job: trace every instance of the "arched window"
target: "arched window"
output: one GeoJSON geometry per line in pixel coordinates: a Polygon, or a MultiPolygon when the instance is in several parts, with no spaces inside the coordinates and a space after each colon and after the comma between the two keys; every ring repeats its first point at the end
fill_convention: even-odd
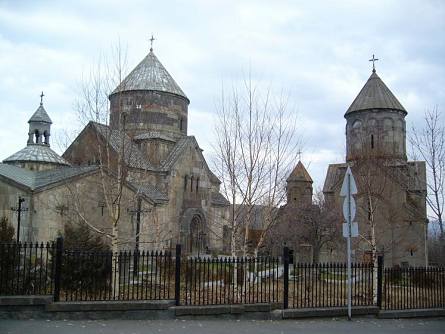
{"type": "Polygon", "coordinates": [[[44,131],[43,135],[44,139],[44,143],[48,145],[49,143],[49,135],[47,131],[44,131]]]}
{"type": "Polygon", "coordinates": [[[198,194],[199,190],[199,176],[196,181],[196,191],[198,194]]]}
{"type": "Polygon", "coordinates": [[[189,176],[185,175],[184,180],[184,190],[188,189],[187,188],[188,182],[188,177],[189,176]]]}
{"type": "Polygon", "coordinates": [[[183,128],[183,118],[180,118],[179,123],[179,128],[182,132],[183,128]]]}
{"type": "Polygon", "coordinates": [[[35,130],[35,142],[36,144],[39,143],[40,138],[40,134],[38,130],[35,130]]]}
{"type": "Polygon", "coordinates": [[[352,126],[353,129],[358,130],[361,128],[362,124],[363,123],[359,120],[358,120],[354,121],[354,122],[352,126]]]}
{"type": "Polygon", "coordinates": [[[190,187],[190,191],[193,192],[193,181],[194,177],[192,175],[191,180],[190,187]]]}

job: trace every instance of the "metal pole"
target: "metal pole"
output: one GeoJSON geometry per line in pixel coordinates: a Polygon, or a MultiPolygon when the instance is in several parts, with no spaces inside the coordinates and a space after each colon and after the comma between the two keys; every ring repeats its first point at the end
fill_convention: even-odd
{"type": "Polygon", "coordinates": [[[25,200],[25,199],[19,196],[18,204],[18,208],[17,213],[18,214],[17,221],[17,237],[16,239],[18,244],[20,240],[20,228],[21,220],[22,204],[25,200]]]}
{"type": "Polygon", "coordinates": [[[54,286],[53,297],[55,302],[58,302],[60,300],[61,280],[61,276],[63,249],[63,238],[59,236],[56,240],[56,244],[55,265],[54,282],[54,286]]]}
{"type": "Polygon", "coordinates": [[[347,260],[348,282],[348,320],[351,320],[352,316],[351,307],[351,298],[352,294],[351,287],[351,236],[351,185],[350,174],[347,175],[348,179],[348,227],[347,248],[347,260]]]}
{"type": "Polygon", "coordinates": [[[180,284],[181,264],[181,245],[177,243],[176,247],[175,258],[175,305],[178,306],[180,305],[180,284]]]}
{"type": "Polygon", "coordinates": [[[133,260],[133,276],[137,276],[138,272],[139,252],[139,243],[140,237],[139,239],[140,229],[141,209],[141,198],[138,198],[137,202],[136,219],[136,233],[135,248],[133,260]]]}
{"type": "Polygon", "coordinates": [[[284,267],[283,276],[283,283],[284,287],[283,292],[283,309],[287,309],[288,307],[288,302],[289,282],[289,248],[284,246],[283,251],[283,263],[284,267]]]}

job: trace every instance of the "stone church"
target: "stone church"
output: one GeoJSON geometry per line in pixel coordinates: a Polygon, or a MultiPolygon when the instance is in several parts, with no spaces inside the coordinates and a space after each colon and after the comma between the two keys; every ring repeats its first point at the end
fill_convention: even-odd
{"type": "Polygon", "coordinates": [[[373,69],[372,73],[366,83],[345,113],[346,125],[346,163],[329,164],[323,190],[326,200],[341,208],[343,200],[339,194],[347,166],[351,166],[353,174],[357,183],[358,193],[355,197],[357,204],[357,219],[360,237],[354,239],[353,248],[355,252],[354,257],[356,261],[370,260],[372,245],[376,245],[376,254],[384,256],[385,265],[425,265],[427,261],[426,242],[427,230],[426,207],[426,167],[424,161],[408,161],[406,151],[406,121],[407,111],[373,69]]]}
{"type": "Polygon", "coordinates": [[[122,197],[115,196],[120,202],[119,237],[123,249],[132,247],[166,249],[173,248],[176,243],[181,243],[186,253],[207,252],[222,249],[222,231],[227,217],[229,203],[219,191],[220,181],[211,171],[194,136],[187,135],[189,99],[151,50],[148,54],[109,95],[110,115],[108,125],[90,121],[60,158],[49,146],[51,121],[42,103],[29,121],[29,137],[26,147],[0,163],[0,215],[6,216],[15,224],[17,214],[9,209],[17,202],[18,195],[24,197],[29,211],[22,213],[22,240],[44,241],[53,239],[59,233],[63,233],[63,224],[69,219],[90,224],[99,231],[111,232],[107,216],[110,211],[115,209],[115,201],[110,201],[110,194],[116,189],[117,177],[122,175],[122,197]]]}

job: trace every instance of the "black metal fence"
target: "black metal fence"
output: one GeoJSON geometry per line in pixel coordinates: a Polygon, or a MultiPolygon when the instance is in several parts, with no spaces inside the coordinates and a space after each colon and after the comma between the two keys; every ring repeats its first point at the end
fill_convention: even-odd
{"type": "MultiPolygon", "coordinates": [[[[62,239],[58,239],[56,243],[0,244],[0,295],[54,295],[54,301],[159,300],[175,300],[176,305],[201,305],[269,303],[285,308],[343,307],[347,305],[347,269],[344,263],[331,263],[317,264],[289,263],[289,253],[286,247],[281,258],[262,257],[250,258],[218,257],[214,258],[184,257],[181,253],[181,247],[177,244],[175,256],[169,252],[151,251],[93,252],[63,249],[62,239]]],[[[445,268],[383,268],[383,261],[380,257],[377,269],[370,264],[356,263],[352,265],[352,306],[376,306],[385,309],[445,308],[445,268]]]]}
{"type": "MultiPolygon", "coordinates": [[[[289,305],[293,308],[341,307],[347,306],[347,266],[342,263],[334,263],[304,264],[299,263],[291,265],[289,280],[289,305]]],[[[351,268],[352,274],[352,306],[366,306],[373,305],[373,282],[372,278],[373,266],[369,264],[353,263],[351,268]]]]}
{"type": "Polygon", "coordinates": [[[51,259],[51,255],[54,251],[55,247],[55,243],[2,243],[0,246],[0,295],[39,295],[52,294],[53,288],[54,267],[51,259]]]}
{"type": "Polygon", "coordinates": [[[193,257],[186,260],[184,265],[181,300],[183,304],[188,305],[244,304],[265,303],[278,303],[282,297],[282,283],[283,267],[278,258],[263,257],[253,258],[222,257],[216,258],[195,258],[193,257]]]}
{"type": "Polygon", "coordinates": [[[383,296],[382,309],[412,309],[435,308],[441,308],[445,307],[445,267],[411,267],[409,268],[385,268],[383,280],[383,296]]]}
{"type": "Polygon", "coordinates": [[[109,300],[152,300],[173,299],[174,284],[174,274],[173,261],[170,252],[148,251],[124,251],[114,254],[110,252],[96,252],[72,251],[66,250],[63,255],[61,275],[60,298],[66,301],[109,300]]]}

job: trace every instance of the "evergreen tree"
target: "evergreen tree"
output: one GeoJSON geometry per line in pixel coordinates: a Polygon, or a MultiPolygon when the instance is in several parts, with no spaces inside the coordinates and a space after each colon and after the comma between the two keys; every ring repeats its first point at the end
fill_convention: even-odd
{"type": "Polygon", "coordinates": [[[15,230],[13,226],[9,223],[7,217],[2,217],[0,221],[0,243],[10,243],[14,241],[15,230]]]}

